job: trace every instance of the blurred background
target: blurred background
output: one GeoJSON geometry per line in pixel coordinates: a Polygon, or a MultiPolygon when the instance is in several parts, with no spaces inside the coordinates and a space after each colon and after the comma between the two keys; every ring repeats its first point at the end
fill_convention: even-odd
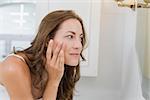
{"type": "MultiPolygon", "coordinates": [[[[30,43],[35,36],[37,31],[38,26],[42,18],[48,13],[54,10],[61,9],[72,9],[83,18],[88,37],[88,47],[84,52],[88,62],[81,62],[81,74],[82,76],[76,87],[75,95],[73,100],[150,100],[150,87],[149,83],[150,75],[149,63],[150,51],[149,53],[150,47],[149,39],[150,29],[150,12],[149,8],[142,7],[142,6],[138,8],[138,3],[145,3],[143,0],[79,0],[0,0],[0,61],[4,60],[6,56],[12,52],[14,47],[18,50],[23,49],[31,45],[30,43]],[[125,4],[127,6],[122,7],[121,4],[125,4]]],[[[146,3],[147,7],[150,3],[146,3]]]]}

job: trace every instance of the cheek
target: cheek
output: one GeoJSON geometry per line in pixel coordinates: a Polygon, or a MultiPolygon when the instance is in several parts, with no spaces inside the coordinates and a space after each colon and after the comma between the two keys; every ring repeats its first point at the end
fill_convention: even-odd
{"type": "Polygon", "coordinates": [[[69,51],[69,47],[67,42],[63,41],[64,48],[64,52],[66,55],[69,51]]]}
{"type": "Polygon", "coordinates": [[[65,57],[69,52],[70,47],[71,49],[71,42],[68,42],[66,39],[62,38],[58,37],[60,38],[56,37],[58,38],[54,38],[54,43],[58,42],[56,43],[58,43],[62,42],[64,46],[64,51],[65,57]]]}
{"type": "Polygon", "coordinates": [[[64,40],[63,44],[64,42],[64,53],[65,59],[67,59],[70,52],[70,47],[71,49],[69,42],[65,42],[64,40]]]}

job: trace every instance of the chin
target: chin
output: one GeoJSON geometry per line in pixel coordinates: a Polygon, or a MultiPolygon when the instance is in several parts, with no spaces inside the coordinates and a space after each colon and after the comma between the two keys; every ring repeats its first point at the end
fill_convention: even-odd
{"type": "Polygon", "coordinates": [[[68,62],[67,64],[67,62],[64,64],[71,66],[77,66],[79,63],[79,61],[75,62],[68,62]]]}

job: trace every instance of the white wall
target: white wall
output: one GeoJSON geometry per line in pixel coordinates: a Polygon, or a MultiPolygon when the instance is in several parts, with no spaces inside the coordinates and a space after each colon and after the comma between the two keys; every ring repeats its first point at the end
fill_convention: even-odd
{"type": "Polygon", "coordinates": [[[101,29],[100,36],[100,40],[99,59],[98,76],[94,78],[86,77],[82,77],[79,82],[77,86],[78,92],[78,96],[75,98],[78,100],[142,100],[141,97],[140,90],[139,85],[140,87],[137,66],[131,66],[134,65],[134,57],[133,59],[132,54],[133,53],[129,54],[132,49],[134,44],[134,40],[133,38],[135,34],[136,30],[136,13],[128,8],[119,8],[114,1],[115,0],[103,0],[103,2],[101,2],[102,6],[100,27],[101,29]],[[129,58],[127,57],[131,55],[131,59],[129,58]],[[130,61],[129,63],[128,58],[130,61]]]}
{"type": "Polygon", "coordinates": [[[137,32],[136,39],[136,46],[138,53],[140,64],[140,68],[142,71],[142,88],[143,96],[148,99],[145,100],[149,100],[150,98],[150,84],[149,86],[150,80],[150,61],[149,63],[150,57],[149,59],[150,55],[149,57],[150,53],[149,51],[150,49],[150,33],[149,35],[150,31],[149,29],[150,25],[149,27],[150,23],[150,12],[149,14],[150,10],[148,9],[138,9],[137,14],[138,15],[137,18],[137,30],[136,34],[137,32]]]}

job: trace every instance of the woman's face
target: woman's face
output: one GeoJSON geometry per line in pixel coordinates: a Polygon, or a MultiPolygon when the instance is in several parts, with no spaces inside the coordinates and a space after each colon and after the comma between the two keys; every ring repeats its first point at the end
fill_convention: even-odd
{"type": "Polygon", "coordinates": [[[81,53],[83,47],[82,46],[81,41],[83,37],[82,28],[81,23],[76,19],[69,19],[65,21],[60,25],[60,27],[58,31],[57,31],[55,36],[54,39],[54,43],[57,42],[63,42],[64,46],[65,44],[64,53],[65,61],[64,63],[71,66],[75,66],[79,64],[80,57],[80,53],[81,53]]]}

